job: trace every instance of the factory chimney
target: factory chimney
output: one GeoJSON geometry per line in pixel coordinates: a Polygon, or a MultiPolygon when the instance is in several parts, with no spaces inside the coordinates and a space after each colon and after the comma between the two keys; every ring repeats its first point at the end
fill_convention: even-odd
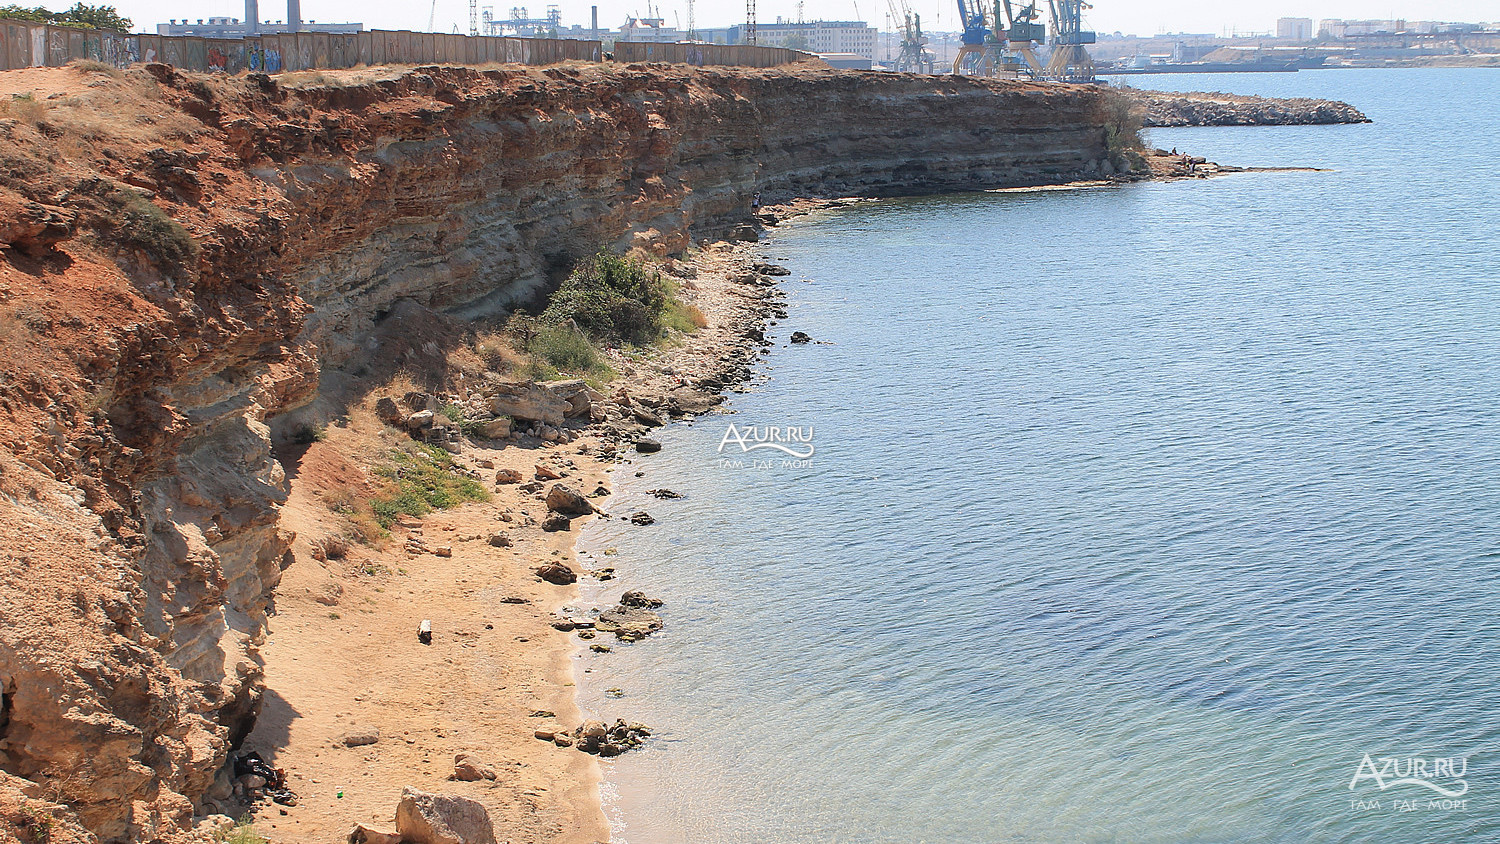
{"type": "Polygon", "coordinates": [[[301,28],[300,0],[287,0],[287,32],[298,32],[301,28]]]}
{"type": "Polygon", "coordinates": [[[258,9],[258,0],[245,0],[245,13],[246,33],[249,35],[254,35],[258,33],[259,16],[258,9]]]}
{"type": "Polygon", "coordinates": [[[598,20],[598,5],[591,6],[591,35],[594,39],[599,37],[598,20]]]}

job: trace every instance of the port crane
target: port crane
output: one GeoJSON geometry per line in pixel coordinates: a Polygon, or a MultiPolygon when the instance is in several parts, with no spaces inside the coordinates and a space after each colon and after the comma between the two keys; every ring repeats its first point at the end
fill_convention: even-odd
{"type": "Polygon", "coordinates": [[[1094,32],[1082,29],[1082,10],[1094,7],[1085,0],[1049,0],[1054,30],[1052,43],[1053,47],[1047,66],[1046,77],[1055,81],[1092,83],[1095,79],[1095,67],[1092,59],[1084,45],[1096,43],[1096,36],[1094,32]]]}
{"type": "Polygon", "coordinates": [[[925,47],[928,41],[921,31],[920,15],[911,10],[908,0],[895,0],[887,0],[894,20],[903,20],[902,37],[899,54],[895,61],[896,71],[901,72],[933,73],[936,55],[925,47]]]}
{"type": "Polygon", "coordinates": [[[1046,41],[1046,28],[1039,20],[1038,0],[1031,0],[1024,6],[1013,5],[1013,0],[994,0],[993,31],[979,0],[957,0],[963,30],[961,50],[955,60],[953,72],[991,76],[997,73],[1023,73],[1039,80],[1067,82],[1094,82],[1094,64],[1084,45],[1096,43],[1095,33],[1082,28],[1082,11],[1094,7],[1086,0],[1046,0],[1052,23],[1051,51],[1045,66],[1037,57],[1035,46],[1046,41]]]}
{"type": "Polygon", "coordinates": [[[962,28],[961,39],[962,45],[954,61],[953,74],[984,75],[992,75],[994,68],[987,46],[991,39],[990,28],[982,8],[976,0],[961,0],[957,0],[960,23],[962,28]]]}
{"type": "Polygon", "coordinates": [[[1035,46],[1045,41],[1045,25],[1037,22],[1040,13],[1034,0],[1017,11],[1010,0],[997,0],[995,16],[998,26],[1003,8],[1006,29],[1000,34],[1008,52],[1020,57],[1012,63],[1016,70],[1041,79],[1046,71],[1035,53],[1035,46]]]}

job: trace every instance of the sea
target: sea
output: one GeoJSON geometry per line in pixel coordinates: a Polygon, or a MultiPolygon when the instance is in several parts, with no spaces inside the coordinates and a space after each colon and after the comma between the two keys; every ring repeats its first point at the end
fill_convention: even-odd
{"type": "Polygon", "coordinates": [[[584,535],[585,564],[619,571],[589,597],[604,603],[629,588],[663,599],[664,630],[644,641],[577,657],[580,702],[591,715],[645,722],[657,731],[644,749],[603,761],[605,806],[617,842],[1500,842],[1500,103],[1500,70],[1387,69],[1150,77],[1153,87],[1347,100],[1375,121],[1365,125],[1150,130],[1150,143],[1233,165],[1321,168],[1321,172],[1249,172],[1205,180],[878,200],[820,212],[772,229],[762,253],[789,268],[787,309],[754,383],[717,414],[662,429],[660,454],[638,455],[615,471],[614,512],[650,511],[656,525],[599,520],[584,535]]]}

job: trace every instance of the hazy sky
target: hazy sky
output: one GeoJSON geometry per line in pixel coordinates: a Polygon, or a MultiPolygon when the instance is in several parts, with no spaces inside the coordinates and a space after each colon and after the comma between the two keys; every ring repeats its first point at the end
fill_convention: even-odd
{"type": "MultiPolygon", "coordinates": [[[[1147,35],[1163,32],[1223,33],[1234,29],[1242,33],[1273,30],[1277,17],[1342,18],[1395,18],[1461,21],[1500,20],[1500,4],[1493,0],[1427,0],[1403,3],[1380,0],[1267,0],[1255,3],[1232,3],[1197,0],[1097,0],[1096,7],[1085,12],[1087,24],[1097,31],[1147,35]]],[[[393,2],[351,0],[302,0],[303,18],[320,21],[360,21],[368,28],[425,29],[434,5],[431,1],[393,2]]],[[[119,0],[116,7],[142,30],[172,18],[243,17],[243,0],[119,0]]],[[[803,19],[861,19],[883,29],[892,0],[804,0],[803,19]]],[[[744,21],[745,5],[727,0],[698,0],[695,13],[698,26],[725,26],[744,21]]],[[[956,0],[910,0],[912,8],[922,15],[925,29],[956,30],[956,0]]],[[[601,27],[617,28],[629,14],[649,15],[647,0],[598,0],[601,27]]],[[[468,8],[466,0],[435,0],[435,30],[467,30],[468,8]]],[[[772,23],[779,15],[795,21],[798,0],[758,0],[758,20],[772,23]]],[[[526,3],[532,16],[541,18],[548,3],[542,0],[478,0],[481,9],[490,4],[498,17],[508,16],[511,6],[526,3]]],[[[588,25],[590,0],[558,0],[565,24],[588,25]]],[[[656,6],[661,17],[686,27],[687,0],[662,0],[656,6]]],[[[284,19],[284,1],[260,0],[263,20],[284,19]]],[[[49,8],[66,8],[73,0],[49,0],[49,8]]],[[[20,0],[25,5],[34,5],[38,0],[20,0]]]]}

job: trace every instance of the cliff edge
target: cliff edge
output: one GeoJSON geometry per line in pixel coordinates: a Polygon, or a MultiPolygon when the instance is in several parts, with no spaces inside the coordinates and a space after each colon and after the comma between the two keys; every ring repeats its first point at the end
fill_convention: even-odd
{"type": "Polygon", "coordinates": [[[698,69],[663,65],[572,65],[525,69],[408,68],[242,77],[186,76],[159,64],[136,70],[38,69],[0,73],[0,407],[0,543],[0,827],[25,840],[130,841],[189,839],[230,750],[252,727],[263,695],[259,648],[294,536],[279,523],[288,483],[272,439],[362,394],[369,346],[387,312],[405,300],[464,319],[497,313],[546,291],[578,260],[603,248],[679,252],[700,235],[745,222],[752,198],[910,193],[1066,182],[1100,173],[1106,158],[1104,95],[1097,88],[817,70],[698,69]]]}

